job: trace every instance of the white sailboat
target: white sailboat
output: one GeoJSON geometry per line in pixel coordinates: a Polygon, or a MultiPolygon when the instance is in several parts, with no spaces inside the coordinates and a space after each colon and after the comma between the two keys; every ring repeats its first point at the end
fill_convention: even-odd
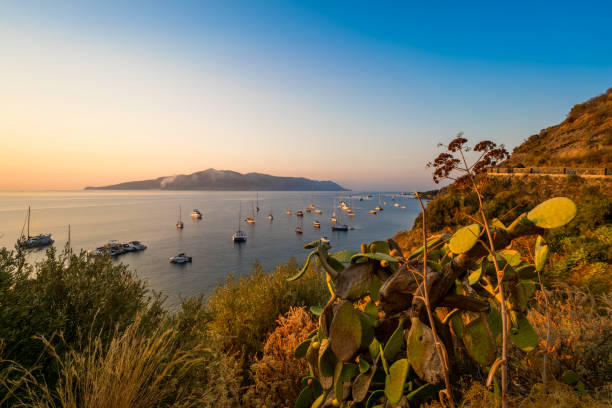
{"type": "Polygon", "coordinates": [[[55,241],[51,238],[51,234],[41,234],[33,236],[30,235],[30,215],[31,211],[29,205],[27,216],[27,236],[22,235],[18,243],[19,246],[28,249],[41,247],[50,245],[55,241]]]}
{"type": "Polygon", "coordinates": [[[233,242],[237,243],[244,242],[247,240],[247,235],[240,229],[241,209],[241,203],[240,206],[238,220],[238,228],[232,236],[232,238],[233,242]]]}
{"type": "Polygon", "coordinates": [[[253,206],[253,202],[251,202],[251,216],[246,218],[246,222],[250,224],[254,224],[255,222],[255,211],[253,206]]]}
{"type": "Polygon", "coordinates": [[[179,204],[179,217],[176,226],[179,230],[183,229],[184,225],[182,221],[182,218],[181,207],[179,204]]]}

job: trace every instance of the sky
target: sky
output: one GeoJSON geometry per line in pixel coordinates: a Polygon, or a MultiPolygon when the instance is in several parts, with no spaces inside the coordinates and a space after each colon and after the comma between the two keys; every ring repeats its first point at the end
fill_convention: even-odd
{"type": "Polygon", "coordinates": [[[431,172],[424,165],[439,153],[436,143],[449,141],[461,130],[471,142],[486,139],[505,144],[510,150],[531,135],[563,120],[572,106],[612,88],[612,2],[577,2],[313,1],[38,1],[0,1],[0,190],[43,190],[73,189],[194,172],[211,168],[331,180],[353,190],[407,190],[432,187],[431,172]]]}

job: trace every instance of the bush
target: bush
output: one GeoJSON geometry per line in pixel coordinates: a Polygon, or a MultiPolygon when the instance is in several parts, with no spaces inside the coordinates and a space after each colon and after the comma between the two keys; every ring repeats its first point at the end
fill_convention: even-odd
{"type": "Polygon", "coordinates": [[[110,259],[90,259],[82,252],[77,255],[69,252],[58,255],[53,247],[46,251],[46,259],[35,265],[26,264],[24,253],[9,251],[4,248],[0,250],[0,337],[4,344],[3,357],[17,362],[26,368],[39,364],[44,368],[37,373],[52,387],[57,379],[57,361],[44,352],[45,346],[37,337],[44,337],[59,355],[65,350],[78,347],[87,340],[92,332],[105,347],[116,334],[129,326],[140,314],[142,329],[156,326],[165,313],[161,306],[162,300],[159,295],[151,295],[142,281],[138,280],[133,272],[123,265],[114,265],[110,259]]]}
{"type": "Polygon", "coordinates": [[[206,312],[211,318],[209,325],[212,333],[219,337],[223,349],[229,352],[241,352],[247,355],[252,355],[261,350],[263,342],[278,316],[286,313],[293,306],[301,306],[322,305],[326,303],[328,294],[323,273],[312,265],[300,280],[293,282],[287,282],[287,278],[295,274],[300,269],[293,258],[286,264],[277,266],[275,272],[265,274],[260,265],[255,265],[253,275],[236,279],[229,275],[225,283],[216,287],[213,294],[206,301],[206,312]]]}
{"type": "Polygon", "coordinates": [[[243,400],[243,406],[260,407],[264,405],[269,408],[276,407],[292,406],[300,391],[300,379],[307,374],[307,365],[305,361],[294,357],[294,350],[317,326],[305,307],[291,308],[287,314],[278,318],[276,329],[268,336],[263,347],[263,355],[251,365],[251,376],[254,383],[250,388],[243,400]]]}

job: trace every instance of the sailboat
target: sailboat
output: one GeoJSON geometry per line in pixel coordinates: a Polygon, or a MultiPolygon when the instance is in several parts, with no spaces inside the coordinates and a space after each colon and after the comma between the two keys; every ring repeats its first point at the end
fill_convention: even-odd
{"type": "Polygon", "coordinates": [[[177,229],[183,229],[184,225],[182,221],[181,207],[179,204],[179,218],[176,225],[177,229]]]}
{"type": "Polygon", "coordinates": [[[255,194],[257,194],[256,197],[257,202],[256,207],[256,211],[259,212],[260,210],[259,206],[258,203],[259,205],[258,198],[258,193],[255,194]]]}
{"type": "Polygon", "coordinates": [[[232,238],[233,242],[237,243],[244,242],[247,240],[247,234],[240,230],[241,209],[241,203],[240,205],[238,221],[238,228],[236,232],[232,235],[232,238]]]}
{"type": "Polygon", "coordinates": [[[270,211],[268,217],[268,218],[271,222],[273,219],[272,210],[272,206],[270,202],[270,211]]]}
{"type": "Polygon", "coordinates": [[[50,245],[55,241],[51,238],[51,234],[41,234],[34,236],[30,236],[30,207],[28,207],[27,220],[27,236],[22,236],[19,241],[19,246],[26,248],[34,248],[46,246],[50,245]]]}
{"type": "Polygon", "coordinates": [[[378,205],[375,209],[378,211],[381,211],[385,209],[381,206],[381,196],[379,192],[379,196],[378,205]]]}
{"type": "Polygon", "coordinates": [[[347,224],[342,224],[340,220],[341,215],[341,211],[339,211],[335,220],[337,221],[331,221],[333,222],[332,227],[332,231],[348,231],[348,227],[349,228],[347,224]]]}
{"type": "Polygon", "coordinates": [[[302,229],[303,223],[302,217],[301,219],[300,217],[300,222],[298,226],[296,227],[295,232],[298,234],[302,234],[303,232],[303,227],[302,229]]]}
{"type": "Polygon", "coordinates": [[[332,223],[336,223],[337,221],[335,207],[335,198],[333,201],[332,209],[332,213],[330,218],[329,219],[332,223]]]}
{"type": "Polygon", "coordinates": [[[255,211],[253,205],[253,201],[252,204],[251,212],[251,216],[246,218],[246,222],[250,224],[254,224],[255,222],[255,211]]]}

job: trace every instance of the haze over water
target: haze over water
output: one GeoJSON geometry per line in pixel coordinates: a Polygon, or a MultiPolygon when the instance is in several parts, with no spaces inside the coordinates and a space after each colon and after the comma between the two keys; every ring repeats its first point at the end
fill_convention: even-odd
{"type": "MultiPolygon", "coordinates": [[[[129,253],[117,257],[115,261],[126,263],[136,270],[138,277],[148,282],[149,287],[168,296],[167,304],[172,307],[178,304],[180,296],[209,295],[217,283],[229,275],[242,276],[252,273],[254,262],[259,262],[267,272],[276,265],[288,261],[293,255],[299,263],[303,263],[308,252],[302,248],[304,244],[324,236],[331,240],[333,251],[344,249],[358,250],[360,243],[390,238],[399,230],[409,228],[420,211],[417,200],[397,195],[395,200],[407,208],[401,209],[393,206],[392,193],[384,193],[381,199],[388,202],[377,216],[366,213],[378,204],[378,193],[370,200],[359,201],[360,193],[344,192],[345,201],[351,196],[355,217],[348,217],[342,212],[342,221],[355,229],[345,232],[333,232],[329,221],[333,200],[340,197],[340,192],[267,192],[259,194],[259,211],[256,215],[256,225],[249,225],[243,220],[251,213],[251,201],[256,202],[255,192],[156,192],[63,191],[59,192],[0,192],[0,246],[13,247],[23,228],[28,204],[31,208],[31,234],[52,233],[56,248],[63,248],[68,238],[68,224],[71,224],[71,242],[74,250],[95,248],[113,239],[121,241],[139,240],[149,247],[145,251],[129,253]],[[294,230],[300,223],[298,216],[284,214],[287,207],[294,211],[309,206],[313,194],[315,205],[324,211],[321,215],[306,213],[302,220],[304,233],[298,236],[294,230]],[[245,244],[234,244],[230,237],[237,228],[240,204],[242,208],[240,228],[249,235],[245,244]],[[193,257],[193,263],[184,265],[169,264],[168,258],[182,252],[193,257]],[[179,204],[182,208],[182,219],[185,225],[182,231],[176,230],[179,204]],[[191,219],[190,213],[195,207],[204,214],[201,220],[191,219]],[[312,223],[315,219],[321,222],[320,230],[313,228],[312,223]],[[271,223],[267,218],[271,207],[274,219],[271,223]]],[[[29,254],[29,260],[34,261],[44,257],[44,251],[40,250],[29,254]]]]}

